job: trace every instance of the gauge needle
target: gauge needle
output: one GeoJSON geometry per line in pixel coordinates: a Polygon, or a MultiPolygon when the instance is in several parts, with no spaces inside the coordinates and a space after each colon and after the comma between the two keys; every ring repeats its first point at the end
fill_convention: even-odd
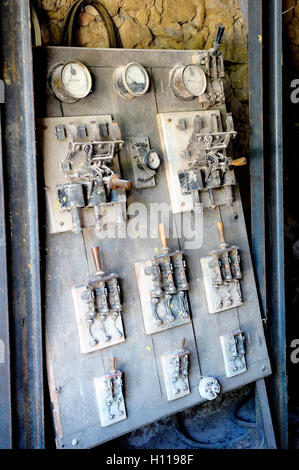
{"type": "Polygon", "coordinates": [[[74,69],[72,65],[71,66],[70,73],[70,77],[67,84],[68,86],[72,80],[72,76],[76,75],[77,73],[75,69],[74,69]]]}

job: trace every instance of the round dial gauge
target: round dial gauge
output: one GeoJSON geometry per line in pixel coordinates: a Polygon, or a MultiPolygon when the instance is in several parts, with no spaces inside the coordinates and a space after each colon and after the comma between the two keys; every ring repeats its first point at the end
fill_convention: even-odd
{"type": "Polygon", "coordinates": [[[116,90],[120,96],[127,99],[131,99],[135,97],[143,96],[148,90],[150,82],[148,74],[145,68],[141,65],[133,62],[118,68],[115,73],[114,78],[114,85],[116,90]]]}
{"type": "Polygon", "coordinates": [[[190,64],[186,66],[182,65],[178,65],[173,68],[170,73],[170,87],[176,97],[183,100],[190,100],[201,95],[206,92],[207,84],[207,79],[205,74],[201,67],[197,65],[190,64]]]}
{"type": "Polygon", "coordinates": [[[52,71],[50,77],[50,85],[55,96],[61,101],[69,103],[73,103],[85,97],[90,93],[92,85],[92,80],[91,75],[87,67],[79,61],[70,61],[63,64],[57,64],[52,71]]]}
{"type": "Polygon", "coordinates": [[[61,74],[62,83],[66,92],[71,96],[76,99],[81,99],[87,96],[90,92],[92,83],[90,73],[86,66],[79,62],[69,62],[64,65],[62,69],[61,74]]]}
{"type": "Polygon", "coordinates": [[[207,81],[206,76],[203,70],[199,67],[195,65],[189,65],[184,69],[182,77],[184,85],[187,90],[190,94],[194,96],[198,96],[202,95],[205,91],[207,86],[207,81]]]}
{"type": "Polygon", "coordinates": [[[146,154],[144,158],[145,163],[148,168],[152,170],[156,170],[159,168],[161,161],[160,162],[160,157],[157,151],[150,149],[146,154]]]}
{"type": "Polygon", "coordinates": [[[133,63],[126,66],[125,79],[125,83],[130,92],[134,95],[142,95],[147,92],[149,85],[149,80],[148,75],[146,71],[142,66],[138,64],[133,63]]]}

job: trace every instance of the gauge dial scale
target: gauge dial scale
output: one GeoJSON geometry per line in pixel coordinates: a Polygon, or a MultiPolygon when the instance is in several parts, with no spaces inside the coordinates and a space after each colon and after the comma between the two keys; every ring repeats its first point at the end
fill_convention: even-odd
{"type": "Polygon", "coordinates": [[[50,86],[54,94],[60,101],[68,103],[73,103],[85,97],[90,93],[92,86],[92,80],[91,75],[87,67],[79,61],[70,61],[66,63],[56,65],[52,71],[50,78],[50,86]]]}
{"type": "Polygon", "coordinates": [[[148,92],[150,82],[148,74],[145,68],[141,65],[135,62],[131,62],[125,66],[121,66],[115,71],[113,80],[114,86],[118,94],[123,98],[127,99],[131,99],[142,96],[148,92]]]}
{"type": "Polygon", "coordinates": [[[200,96],[205,93],[207,86],[207,79],[205,73],[200,66],[191,64],[186,66],[179,65],[172,69],[170,73],[170,86],[175,96],[183,100],[190,100],[196,97],[200,96]]]}

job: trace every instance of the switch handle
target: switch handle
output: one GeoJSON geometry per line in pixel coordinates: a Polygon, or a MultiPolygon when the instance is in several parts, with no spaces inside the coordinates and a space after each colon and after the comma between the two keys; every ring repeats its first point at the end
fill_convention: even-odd
{"type": "Polygon", "coordinates": [[[81,220],[80,215],[79,207],[72,207],[71,209],[72,225],[72,229],[73,233],[78,233],[82,232],[81,220]]]}
{"type": "Polygon", "coordinates": [[[219,46],[221,43],[221,41],[224,33],[225,27],[221,26],[218,29],[216,40],[216,42],[219,46]]]}
{"type": "Polygon", "coordinates": [[[91,250],[93,259],[96,269],[97,272],[101,272],[101,265],[100,258],[99,247],[97,246],[93,246],[95,247],[91,247],[91,250]]]}
{"type": "Polygon", "coordinates": [[[166,228],[165,223],[160,223],[158,227],[161,244],[162,250],[162,252],[166,253],[168,252],[167,241],[166,232],[166,228]]]}
{"type": "Polygon", "coordinates": [[[180,349],[183,350],[185,349],[185,338],[182,338],[180,341],[180,349]]]}
{"type": "Polygon", "coordinates": [[[132,187],[132,182],[127,180],[121,179],[120,176],[121,175],[115,174],[111,177],[110,186],[110,187],[113,191],[114,190],[121,188],[125,188],[123,189],[130,190],[132,187]]]}
{"type": "Polygon", "coordinates": [[[110,357],[110,368],[112,371],[116,370],[115,367],[115,357],[110,357]]]}
{"type": "Polygon", "coordinates": [[[220,241],[221,244],[225,244],[224,229],[223,223],[221,222],[217,222],[217,224],[216,224],[219,237],[220,241]]]}
{"type": "Polygon", "coordinates": [[[230,166],[243,166],[247,164],[247,159],[245,157],[241,157],[231,161],[230,166]]]}

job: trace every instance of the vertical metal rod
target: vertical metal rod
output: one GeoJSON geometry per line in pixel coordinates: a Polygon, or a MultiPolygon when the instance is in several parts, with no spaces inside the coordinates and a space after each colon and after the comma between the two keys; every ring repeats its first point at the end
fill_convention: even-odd
{"type": "Polygon", "coordinates": [[[263,113],[263,48],[262,39],[263,35],[262,22],[262,0],[255,0],[250,6],[248,10],[248,33],[249,89],[250,125],[250,174],[251,196],[251,235],[253,264],[255,269],[256,279],[262,313],[262,317],[266,318],[266,263],[265,254],[266,250],[265,237],[265,205],[264,182],[264,158],[263,113]]]}
{"type": "Polygon", "coordinates": [[[267,288],[268,330],[268,342],[272,363],[273,374],[269,381],[271,388],[270,400],[273,418],[277,433],[277,438],[280,448],[288,448],[288,417],[287,394],[286,353],[285,308],[284,263],[284,231],[283,208],[283,157],[282,98],[283,94],[282,75],[282,0],[274,0],[270,2],[265,1],[263,5],[264,29],[264,49],[267,53],[264,62],[264,107],[265,113],[264,117],[265,187],[267,195],[266,204],[266,254],[267,288]]]}
{"type": "Polygon", "coordinates": [[[8,210],[7,224],[8,264],[8,278],[11,319],[11,347],[13,358],[13,378],[12,382],[13,398],[13,446],[21,448],[44,448],[43,383],[42,354],[41,304],[40,295],[40,266],[36,169],[35,126],[33,95],[32,55],[29,0],[2,0],[0,4],[1,52],[3,68],[2,72],[6,87],[6,100],[3,123],[5,128],[3,135],[3,148],[5,167],[6,199],[8,210]]]}
{"type": "Polygon", "coordinates": [[[2,148],[1,121],[1,96],[0,98],[0,274],[1,272],[0,281],[0,391],[1,395],[0,400],[0,449],[10,449],[12,445],[11,401],[10,372],[10,356],[9,333],[8,302],[7,275],[6,242],[6,229],[5,218],[4,195],[3,167],[2,148]]]}
{"type": "MultiPolygon", "coordinates": [[[[265,186],[264,163],[264,138],[263,79],[263,4],[262,0],[251,1],[248,10],[248,45],[249,67],[249,90],[250,126],[250,175],[251,197],[251,245],[253,262],[261,310],[262,318],[266,319],[267,315],[266,288],[266,238],[265,215],[265,186]]],[[[256,419],[259,436],[263,436],[260,441],[265,448],[276,448],[273,427],[265,385],[265,381],[262,379],[256,383],[256,419]]]]}

